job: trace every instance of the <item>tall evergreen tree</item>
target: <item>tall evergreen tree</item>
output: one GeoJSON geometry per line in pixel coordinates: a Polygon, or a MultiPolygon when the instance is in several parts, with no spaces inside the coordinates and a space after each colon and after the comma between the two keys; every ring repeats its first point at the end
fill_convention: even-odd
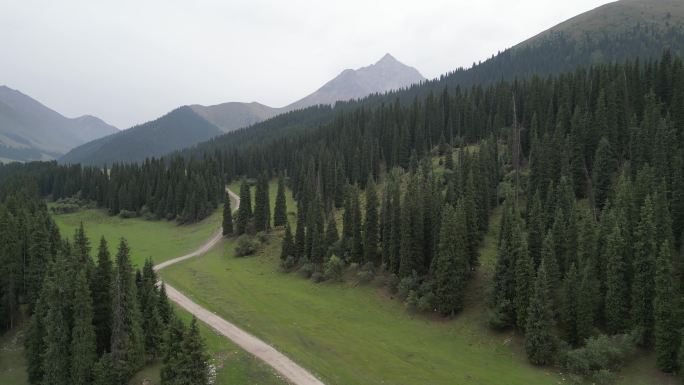
{"type": "Polygon", "coordinates": [[[678,306],[671,268],[671,259],[670,244],[665,240],[660,248],[657,260],[657,265],[655,281],[655,297],[653,305],[654,309],[654,343],[656,354],[656,362],[659,369],[665,372],[671,372],[677,369],[677,355],[680,343],[679,327],[681,321],[677,318],[679,311],[677,310],[678,306]]]}
{"type": "Polygon", "coordinates": [[[254,220],[255,231],[268,231],[270,228],[270,213],[269,190],[268,180],[266,174],[261,174],[257,180],[255,195],[254,220]]]}
{"type": "Polygon", "coordinates": [[[116,259],[116,267],[113,285],[113,290],[111,350],[111,356],[116,383],[111,385],[124,385],[135,371],[141,367],[144,362],[144,339],[141,324],[141,317],[133,274],[133,269],[130,263],[130,250],[126,241],[121,239],[116,259]]]}
{"type": "Polygon", "coordinates": [[[545,264],[543,260],[537,272],[537,276],[535,281],[533,294],[530,300],[525,337],[525,348],[529,361],[536,365],[545,365],[553,362],[553,358],[556,342],[554,334],[554,324],[553,315],[550,304],[550,297],[545,264]]]}
{"type": "Polygon", "coordinates": [[[241,184],[240,191],[240,201],[236,223],[236,234],[239,235],[243,234],[247,231],[248,227],[253,215],[252,216],[251,194],[250,190],[249,185],[246,179],[243,179],[241,184]]]}
{"type": "Polygon", "coordinates": [[[285,226],[288,220],[287,217],[287,205],[285,193],[285,184],[283,176],[279,176],[278,183],[273,219],[273,225],[276,227],[285,226]]]}
{"type": "Polygon", "coordinates": [[[461,200],[454,209],[450,204],[446,204],[442,217],[437,256],[433,263],[433,274],[435,281],[435,289],[437,308],[442,315],[451,315],[461,310],[463,305],[464,292],[467,280],[469,267],[469,260],[467,252],[467,234],[464,207],[461,200]]]}
{"type": "Polygon", "coordinates": [[[223,236],[227,236],[232,235],[234,230],[233,227],[233,213],[232,211],[230,195],[227,192],[225,195],[223,211],[222,234],[223,236]]]}
{"type": "Polygon", "coordinates": [[[629,288],[627,278],[627,267],[625,259],[626,250],[626,246],[621,229],[617,226],[614,227],[606,240],[605,257],[607,261],[605,305],[605,311],[606,325],[609,332],[614,334],[626,331],[629,325],[629,288]]]}
{"type": "Polygon", "coordinates": [[[92,382],[92,370],[97,358],[96,351],[96,336],[93,324],[93,314],[90,289],[87,280],[85,271],[83,270],[76,274],[74,285],[74,295],[72,307],[73,311],[73,327],[71,333],[71,344],[70,348],[71,358],[70,368],[71,372],[71,384],[76,385],[90,385],[92,382]]]}
{"type": "Polygon", "coordinates": [[[366,186],[365,219],[364,223],[363,240],[364,262],[378,264],[378,201],[375,183],[371,176],[366,186]]]}
{"type": "Polygon", "coordinates": [[[285,223],[285,235],[282,243],[280,259],[284,261],[289,257],[294,257],[296,253],[292,234],[290,228],[289,224],[285,223]]]}
{"type": "Polygon", "coordinates": [[[635,231],[633,279],[632,290],[632,322],[639,334],[640,342],[645,346],[650,346],[652,342],[654,317],[653,312],[655,265],[655,256],[658,250],[655,243],[656,231],[653,215],[654,211],[651,196],[647,196],[641,209],[640,220],[635,231]]]}
{"type": "Polygon", "coordinates": [[[103,236],[100,241],[97,258],[97,266],[94,274],[92,298],[93,296],[93,325],[95,326],[97,354],[101,355],[106,352],[110,351],[112,319],[112,291],[113,269],[107,243],[103,236]]]}

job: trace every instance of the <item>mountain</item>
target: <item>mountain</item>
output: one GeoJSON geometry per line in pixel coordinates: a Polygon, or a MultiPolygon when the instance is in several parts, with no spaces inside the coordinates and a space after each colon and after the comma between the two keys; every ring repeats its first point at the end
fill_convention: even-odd
{"type": "Polygon", "coordinates": [[[141,161],[148,157],[160,156],[176,150],[208,139],[221,134],[221,130],[196,113],[191,107],[182,106],[155,120],[131,128],[87,143],[72,150],[59,160],[63,163],[81,163],[101,165],[122,161],[129,161],[134,162],[141,161]]]}
{"type": "Polygon", "coordinates": [[[28,96],[18,91],[5,86],[0,86],[0,161],[19,161],[55,159],[75,147],[95,139],[117,132],[118,129],[93,116],[88,115],[71,119],[60,114],[28,96]]]}
{"type": "Polygon", "coordinates": [[[281,112],[281,109],[271,107],[255,102],[249,103],[230,102],[212,106],[192,105],[190,107],[193,111],[225,132],[230,132],[240,128],[245,127],[272,117],[281,112]]]}
{"type": "Polygon", "coordinates": [[[347,69],[313,93],[285,107],[285,110],[290,111],[320,104],[333,104],[337,101],[342,101],[362,98],[373,93],[383,93],[393,90],[398,90],[413,84],[417,84],[426,80],[419,71],[398,61],[388,53],[375,64],[355,70],[347,69]]]}
{"type": "Polygon", "coordinates": [[[450,86],[460,85],[467,86],[528,77],[533,75],[544,76],[567,72],[580,67],[609,62],[618,63],[639,58],[642,62],[659,58],[667,48],[680,57],[684,55],[684,2],[680,0],[622,0],[604,5],[574,17],[536,35],[470,68],[461,68],[444,76],[443,80],[450,86]]]}
{"type": "Polygon", "coordinates": [[[182,107],[156,120],[77,147],[61,158],[59,162],[70,163],[101,164],[116,161],[138,161],[150,156],[159,155],[188,147],[224,133],[231,132],[271,118],[277,115],[320,104],[333,104],[338,101],[343,101],[365,97],[370,94],[383,93],[421,82],[426,79],[414,68],[404,65],[388,54],[374,64],[355,70],[347,69],[313,93],[287,106],[280,108],[274,108],[256,102],[248,103],[231,102],[211,106],[193,105],[182,107]]]}
{"type": "MultiPolygon", "coordinates": [[[[462,92],[464,88],[537,75],[542,76],[568,72],[595,64],[639,59],[642,63],[662,57],[664,50],[669,50],[680,57],[684,57],[684,0],[623,0],[602,6],[565,21],[490,58],[469,68],[461,68],[433,80],[429,80],[402,90],[384,95],[372,95],[356,102],[337,103],[334,108],[326,111],[309,109],[292,116],[281,115],[255,125],[246,130],[226,134],[183,151],[188,155],[200,155],[204,152],[225,149],[244,149],[253,144],[262,144],[308,130],[314,133],[316,128],[329,122],[343,109],[352,110],[361,105],[370,108],[398,100],[405,104],[418,100],[426,103],[437,103],[444,95],[445,88],[449,93],[462,92]],[[455,91],[455,87],[461,87],[461,91],[455,91]]],[[[459,122],[451,122],[452,127],[473,117],[461,111],[451,119],[458,118],[459,122]]],[[[449,124],[442,122],[435,124],[449,124]]]]}

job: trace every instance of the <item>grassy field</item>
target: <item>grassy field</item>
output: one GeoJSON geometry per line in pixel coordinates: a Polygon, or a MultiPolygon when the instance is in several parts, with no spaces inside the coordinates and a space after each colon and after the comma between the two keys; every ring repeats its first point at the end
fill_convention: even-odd
{"type": "Polygon", "coordinates": [[[127,238],[132,254],[132,263],[140,267],[146,258],[151,257],[157,263],[191,252],[208,239],[221,225],[221,210],[218,210],[209,217],[199,223],[188,225],[180,225],[172,221],[152,221],[141,219],[123,219],[117,216],[109,216],[105,211],[97,209],[90,209],[68,214],[52,215],[63,237],[71,236],[83,221],[86,233],[90,240],[92,249],[92,254],[96,255],[100,237],[104,236],[107,240],[113,257],[121,237],[127,238]]]}
{"type": "MultiPolygon", "coordinates": [[[[283,274],[277,270],[277,259],[280,243],[276,234],[257,257],[234,258],[234,241],[227,241],[203,257],[170,267],[162,273],[163,277],[196,301],[271,343],[295,360],[313,371],[329,384],[499,384],[504,377],[507,384],[547,384],[559,382],[562,378],[550,370],[535,368],[528,364],[513,333],[492,333],[486,326],[482,305],[472,306],[457,318],[449,320],[407,314],[402,304],[374,285],[358,286],[347,283],[314,284],[294,274],[283,274]]],[[[485,244],[485,252],[492,253],[496,235],[490,234],[485,244]]],[[[469,303],[483,303],[481,299],[469,299],[469,303]]],[[[468,291],[483,296],[480,289],[468,291]]],[[[483,280],[474,280],[474,286],[483,280]]]]}

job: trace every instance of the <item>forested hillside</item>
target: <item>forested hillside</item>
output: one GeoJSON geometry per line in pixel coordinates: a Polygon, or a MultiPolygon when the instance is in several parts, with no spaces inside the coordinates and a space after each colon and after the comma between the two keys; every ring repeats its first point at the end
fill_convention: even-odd
{"type": "MultiPolygon", "coordinates": [[[[349,111],[319,129],[249,147],[227,147],[224,157],[228,173],[266,178],[268,174],[287,173],[298,204],[295,235],[287,226],[282,255],[284,268],[304,270],[318,280],[349,263],[364,267],[364,271],[380,271],[395,275],[394,288],[410,295],[405,299],[421,310],[451,315],[462,309],[465,284],[478,263],[477,251],[491,208],[504,202],[496,267],[489,296],[491,328],[513,328],[526,335],[525,346],[530,362],[540,365],[554,364],[597,381],[620,365],[636,345],[656,351],[658,368],[668,373],[679,369],[682,319],[679,311],[682,241],[684,229],[684,64],[667,51],[659,61],[597,66],[547,79],[537,78],[449,92],[404,107],[401,103],[349,111]],[[593,361],[592,354],[604,355],[610,349],[616,354],[610,363],[593,361]],[[335,209],[343,209],[342,234],[338,236],[335,209]],[[430,159],[442,156],[443,171],[437,171],[430,159]],[[378,198],[377,182],[383,185],[378,198]]],[[[252,222],[255,230],[270,229],[270,213],[256,202],[254,212],[240,210],[237,233],[248,231],[252,222]]]]}

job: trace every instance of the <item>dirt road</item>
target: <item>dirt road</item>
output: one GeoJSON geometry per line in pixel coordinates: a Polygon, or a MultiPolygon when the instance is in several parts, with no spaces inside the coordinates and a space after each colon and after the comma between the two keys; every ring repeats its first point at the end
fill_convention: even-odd
{"type": "MultiPolygon", "coordinates": [[[[324,385],[319,379],[268,344],[199,305],[170,285],[166,284],[166,290],[168,298],[220,333],[248,352],[265,362],[291,383],[295,385],[324,385]]],[[[186,255],[166,261],[155,266],[156,271],[187,259],[203,255],[218,243],[222,237],[222,232],[220,228],[209,240],[195,251],[186,255]]],[[[234,203],[234,210],[238,209],[240,202],[239,197],[231,191],[226,189],[234,203]]]]}

